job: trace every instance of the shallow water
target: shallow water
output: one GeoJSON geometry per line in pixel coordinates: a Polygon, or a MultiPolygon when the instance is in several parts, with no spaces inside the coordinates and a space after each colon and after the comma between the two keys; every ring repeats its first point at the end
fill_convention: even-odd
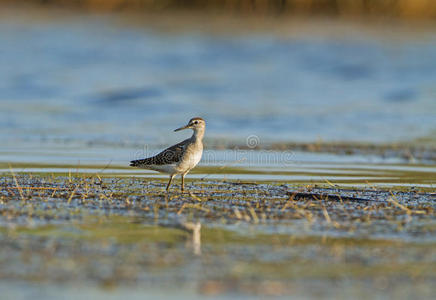
{"type": "MultiPolygon", "coordinates": [[[[0,139],[0,162],[21,165],[16,171],[55,172],[92,172],[100,167],[103,173],[155,176],[152,172],[124,169],[130,160],[154,154],[160,149],[189,136],[189,132],[173,133],[172,129],[178,127],[194,114],[207,118],[207,140],[232,140],[237,145],[261,145],[265,142],[331,140],[387,142],[431,136],[436,128],[436,105],[433,88],[436,77],[435,35],[427,34],[423,40],[413,36],[389,40],[365,33],[338,38],[303,30],[304,34],[288,36],[269,35],[265,33],[215,35],[198,31],[165,32],[143,27],[122,26],[109,16],[72,16],[48,20],[4,17],[0,21],[0,65],[0,139]]],[[[191,177],[217,179],[270,180],[301,182],[366,183],[396,185],[400,182],[431,188],[435,168],[409,170],[409,164],[419,164],[424,162],[396,158],[352,155],[308,154],[290,151],[282,152],[226,151],[206,150],[201,166],[221,168],[222,175],[204,167],[191,177]],[[401,177],[416,171],[422,176],[419,182],[401,177]]]]}
{"type": "Polygon", "coordinates": [[[79,16],[43,22],[9,17],[0,19],[0,65],[0,136],[3,142],[11,145],[26,141],[31,147],[38,148],[48,141],[58,143],[68,142],[82,146],[88,143],[138,143],[152,146],[174,142],[184,137],[183,133],[173,134],[171,130],[183,124],[192,116],[201,115],[208,121],[207,137],[233,139],[244,145],[247,136],[256,135],[260,141],[296,141],[333,140],[383,142],[406,140],[432,135],[436,129],[436,101],[434,101],[436,77],[436,35],[428,34],[421,39],[413,35],[397,40],[364,34],[349,34],[341,39],[303,30],[300,36],[276,36],[263,33],[216,35],[197,31],[163,32],[148,28],[120,26],[108,16],[79,16]]]}
{"type": "MultiPolygon", "coordinates": [[[[257,182],[266,181],[273,182],[283,182],[297,184],[314,184],[365,187],[416,187],[430,189],[435,189],[436,177],[436,166],[431,164],[414,163],[398,158],[384,158],[374,155],[345,155],[318,153],[312,153],[292,151],[282,152],[255,150],[206,150],[199,165],[187,176],[188,180],[196,179],[207,180],[235,180],[257,182]]],[[[66,174],[88,173],[103,176],[143,177],[148,179],[157,178],[167,178],[167,175],[152,171],[128,167],[129,161],[158,153],[157,149],[138,150],[134,148],[122,147],[115,147],[110,149],[98,147],[78,148],[64,148],[50,147],[33,150],[27,150],[5,147],[0,153],[3,162],[0,162],[0,172],[6,174],[17,173],[66,174]]]]}

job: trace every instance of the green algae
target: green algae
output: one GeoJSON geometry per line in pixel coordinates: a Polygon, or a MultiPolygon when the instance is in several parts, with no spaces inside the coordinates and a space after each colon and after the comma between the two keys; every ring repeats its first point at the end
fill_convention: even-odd
{"type": "MultiPolygon", "coordinates": [[[[90,216],[86,217],[79,222],[75,222],[67,226],[61,225],[45,225],[33,227],[21,226],[9,230],[1,227],[1,233],[6,234],[35,236],[42,237],[91,240],[91,241],[108,239],[121,244],[128,244],[144,242],[149,243],[154,242],[177,243],[189,237],[188,231],[161,225],[151,225],[142,223],[140,218],[113,215],[109,217],[100,217],[90,216]]],[[[224,246],[229,244],[244,245],[265,245],[296,246],[321,245],[327,247],[345,246],[350,247],[435,247],[436,243],[422,243],[410,242],[393,239],[373,239],[365,237],[308,236],[297,234],[268,234],[260,232],[250,233],[241,233],[221,228],[202,227],[202,245],[224,246]]]]}

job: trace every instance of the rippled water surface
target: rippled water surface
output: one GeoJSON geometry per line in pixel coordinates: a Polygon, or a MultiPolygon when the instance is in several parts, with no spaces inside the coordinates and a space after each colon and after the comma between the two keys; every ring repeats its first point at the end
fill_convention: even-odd
{"type": "Polygon", "coordinates": [[[182,135],[172,134],[171,130],[183,124],[192,116],[201,115],[208,120],[207,137],[232,139],[244,142],[247,135],[256,135],[262,140],[285,141],[344,140],[382,142],[413,139],[434,134],[436,127],[436,34],[421,39],[410,36],[398,41],[362,34],[342,38],[311,34],[287,37],[279,37],[263,33],[243,35],[215,35],[192,31],[169,33],[152,30],[146,26],[130,27],[117,25],[108,17],[87,16],[47,22],[8,18],[0,20],[0,138],[9,144],[26,141],[37,147],[48,141],[85,143],[112,142],[138,142],[153,145],[177,141],[182,135]]]}
{"type": "MultiPolygon", "coordinates": [[[[0,21],[0,136],[3,142],[0,149],[1,161],[10,162],[20,170],[50,172],[55,164],[57,172],[68,172],[73,165],[77,170],[90,172],[101,167],[108,173],[143,174],[150,176],[155,173],[121,169],[131,160],[154,154],[162,147],[186,138],[190,133],[172,133],[173,129],[183,124],[195,114],[207,119],[207,139],[222,138],[244,145],[248,136],[255,137],[256,144],[268,141],[296,141],[333,140],[383,142],[406,140],[432,135],[436,127],[436,51],[436,35],[427,34],[425,38],[405,37],[401,40],[385,39],[367,34],[343,37],[328,37],[321,34],[304,34],[285,37],[260,33],[219,35],[189,30],[170,33],[151,29],[144,25],[135,27],[121,25],[108,16],[77,16],[53,21],[29,21],[24,18],[5,18],[0,21]],[[40,164],[32,167],[25,163],[40,164]]],[[[408,173],[408,161],[373,157],[322,155],[289,152],[283,153],[207,150],[201,166],[217,166],[226,175],[208,174],[217,172],[206,169],[193,176],[249,180],[334,181],[351,183],[372,181],[396,184],[399,179],[391,164],[404,163],[400,170],[408,173]],[[384,163],[383,171],[377,171],[376,164],[384,163]],[[362,164],[370,169],[362,172],[362,164]]],[[[429,167],[429,178],[418,183],[430,187],[435,171],[429,167]]]]}

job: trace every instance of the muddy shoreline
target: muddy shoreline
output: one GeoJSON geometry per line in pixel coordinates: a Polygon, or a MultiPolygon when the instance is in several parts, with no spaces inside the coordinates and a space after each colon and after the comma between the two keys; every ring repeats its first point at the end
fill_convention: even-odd
{"type": "MultiPolygon", "coordinates": [[[[359,288],[364,285],[371,290],[372,295],[387,296],[397,295],[405,292],[425,298],[434,292],[435,265],[434,256],[436,229],[436,194],[412,189],[402,191],[323,187],[314,185],[298,186],[286,184],[244,183],[233,181],[190,181],[187,186],[191,193],[180,194],[176,185],[168,195],[163,192],[165,181],[153,178],[124,178],[84,174],[70,177],[32,174],[9,174],[0,178],[0,276],[14,283],[4,291],[16,294],[15,286],[25,282],[41,283],[54,294],[58,285],[83,286],[82,294],[95,285],[99,296],[109,288],[115,294],[130,287],[132,295],[141,290],[157,281],[160,287],[177,285],[184,291],[181,295],[212,295],[225,297],[231,295],[287,296],[344,295],[359,297],[367,294],[359,288]],[[377,284],[384,281],[383,288],[377,284]]],[[[170,289],[162,296],[175,297],[170,289]]]]}

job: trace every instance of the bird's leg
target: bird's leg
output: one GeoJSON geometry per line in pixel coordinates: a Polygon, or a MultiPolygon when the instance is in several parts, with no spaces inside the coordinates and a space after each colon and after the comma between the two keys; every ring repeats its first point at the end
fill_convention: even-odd
{"type": "Polygon", "coordinates": [[[181,176],[181,191],[183,194],[184,190],[184,177],[186,174],[187,173],[183,173],[181,176]]]}
{"type": "Polygon", "coordinates": [[[172,180],[174,176],[175,175],[170,175],[170,178],[166,188],[167,193],[169,190],[169,188],[171,184],[172,180]]]}

